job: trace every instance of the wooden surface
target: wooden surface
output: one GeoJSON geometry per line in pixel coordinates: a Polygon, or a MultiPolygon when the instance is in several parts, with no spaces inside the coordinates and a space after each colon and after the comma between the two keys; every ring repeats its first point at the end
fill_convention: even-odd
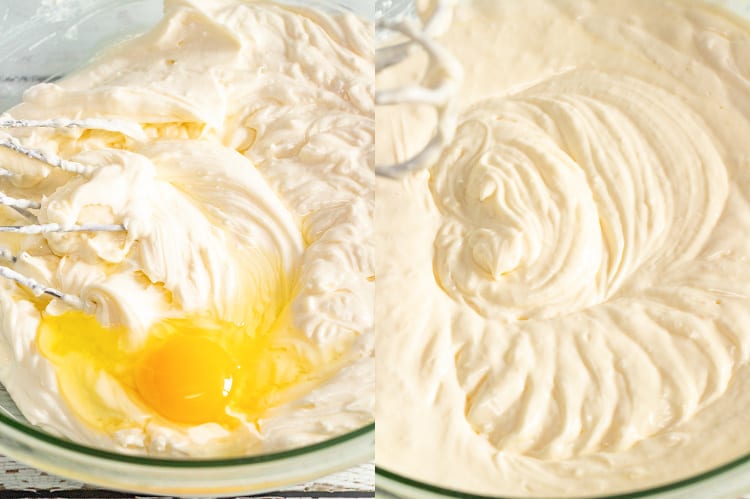
{"type": "MultiPolygon", "coordinates": [[[[46,498],[76,499],[113,498],[143,498],[148,496],[138,496],[103,490],[78,482],[72,482],[18,463],[4,456],[0,456],[0,499],[31,498],[41,497],[46,498]]],[[[290,499],[291,498],[319,498],[354,499],[374,497],[374,464],[365,464],[354,468],[305,484],[274,493],[265,494],[261,497],[290,499]]]]}

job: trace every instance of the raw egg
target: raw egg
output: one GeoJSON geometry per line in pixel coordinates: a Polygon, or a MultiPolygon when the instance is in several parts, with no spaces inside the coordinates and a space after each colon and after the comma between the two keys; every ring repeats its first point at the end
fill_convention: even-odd
{"type": "Polygon", "coordinates": [[[54,366],[61,393],[72,410],[84,421],[92,426],[109,433],[125,428],[142,427],[155,420],[168,425],[182,426],[215,423],[230,427],[242,422],[255,422],[271,408],[293,400],[323,377],[323,365],[330,365],[311,341],[282,317],[262,330],[251,329],[250,322],[239,324],[220,320],[208,314],[166,319],[153,325],[139,346],[134,348],[127,327],[104,327],[94,317],[79,311],[70,311],[58,316],[43,314],[37,338],[40,351],[54,366]]]}

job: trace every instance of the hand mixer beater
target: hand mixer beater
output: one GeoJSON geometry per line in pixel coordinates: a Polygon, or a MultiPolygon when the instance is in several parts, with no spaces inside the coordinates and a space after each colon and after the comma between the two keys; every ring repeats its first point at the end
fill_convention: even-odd
{"type": "Polygon", "coordinates": [[[376,72],[381,72],[406,60],[417,47],[421,47],[428,56],[428,66],[420,82],[397,87],[377,90],[375,100],[377,105],[419,104],[434,107],[437,115],[437,124],[432,137],[426,145],[413,156],[398,163],[387,165],[376,165],[376,173],[382,177],[399,178],[412,172],[429,167],[438,159],[444,147],[453,140],[457,125],[457,107],[456,96],[463,79],[463,67],[457,59],[434,39],[444,33],[451,23],[456,0],[439,0],[431,4],[426,19],[400,12],[395,16],[388,15],[393,10],[392,0],[381,0],[376,2],[378,19],[376,28],[379,35],[398,34],[404,39],[378,48],[376,52],[376,72]]]}
{"type": "MultiPolygon", "coordinates": [[[[116,232],[127,231],[127,226],[120,224],[75,224],[63,225],[55,223],[40,224],[37,212],[42,206],[40,201],[22,198],[11,197],[0,191],[0,204],[14,209],[31,223],[24,225],[0,225],[0,233],[37,234],[64,232],[116,232]]],[[[125,121],[98,119],[73,120],[69,119],[41,120],[18,120],[3,116],[0,120],[0,129],[37,127],[58,128],[83,128],[119,132],[136,140],[145,140],[145,134],[140,126],[125,121]]],[[[38,149],[25,146],[15,137],[6,134],[0,138],[0,147],[4,148],[45,164],[50,168],[56,168],[76,176],[91,176],[96,168],[91,166],[64,159],[56,155],[38,149]]],[[[85,305],[79,297],[48,286],[18,272],[7,266],[0,265],[0,277],[9,279],[27,288],[37,297],[45,294],[61,300],[74,308],[82,309],[85,305]]],[[[7,248],[0,246],[0,260],[14,265],[20,258],[7,248]]],[[[0,176],[9,181],[16,177],[21,177],[23,173],[1,168],[0,176]]]]}

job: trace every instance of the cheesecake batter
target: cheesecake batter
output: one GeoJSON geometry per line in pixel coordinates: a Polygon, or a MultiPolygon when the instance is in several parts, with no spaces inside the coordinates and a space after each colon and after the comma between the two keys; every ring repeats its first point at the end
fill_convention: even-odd
{"type": "MultiPolygon", "coordinates": [[[[372,25],[350,14],[337,15],[261,1],[219,0],[167,0],[163,21],[150,32],[105,51],[84,68],[58,82],[34,86],[9,114],[18,119],[117,119],[138,132],[36,128],[12,132],[22,143],[94,167],[91,175],[73,176],[3,149],[0,161],[14,176],[0,178],[0,192],[39,201],[38,222],[63,225],[94,223],[124,224],[126,232],[77,233],[28,236],[3,234],[0,243],[19,257],[9,266],[33,279],[83,299],[84,311],[72,311],[61,301],[38,298],[11,281],[0,281],[0,380],[30,423],[77,441],[120,451],[171,456],[226,456],[279,450],[320,441],[356,429],[372,421],[374,380],[373,355],[373,96],[372,25]],[[182,410],[161,397],[146,368],[162,369],[177,364],[177,386],[193,371],[230,362],[235,372],[232,401],[226,410],[191,406],[188,399],[182,410]],[[167,354],[155,347],[176,331],[189,338],[167,354]],[[186,365],[176,351],[200,357],[186,365]]],[[[0,215],[4,225],[30,224],[22,215],[4,206],[0,215]]]]}
{"type": "MultiPolygon", "coordinates": [[[[696,474],[750,452],[750,265],[750,24],[726,11],[697,1],[665,0],[477,0],[458,6],[452,28],[439,40],[464,64],[465,78],[459,98],[461,113],[455,139],[431,168],[400,180],[379,179],[377,187],[377,464],[387,470],[445,488],[489,495],[580,496],[640,489],[696,474]]],[[[401,106],[377,109],[377,164],[404,160],[428,141],[435,119],[426,108],[401,106]]],[[[425,67],[419,55],[382,75],[377,83],[385,88],[417,79],[425,67]]]]}

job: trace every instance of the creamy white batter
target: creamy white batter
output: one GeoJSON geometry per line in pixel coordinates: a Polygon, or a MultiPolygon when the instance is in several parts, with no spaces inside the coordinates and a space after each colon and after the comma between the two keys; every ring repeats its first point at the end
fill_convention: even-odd
{"type": "MultiPolygon", "coordinates": [[[[372,317],[373,277],[373,69],[372,26],[352,15],[335,15],[269,3],[232,0],[167,1],[164,20],[150,32],[107,51],[83,69],[57,83],[37,85],[26,92],[23,103],[8,112],[15,118],[100,118],[130,121],[147,137],[139,141],[116,132],[37,129],[13,132],[24,143],[97,168],[92,176],[75,177],[6,151],[2,155],[3,167],[22,175],[0,180],[4,194],[41,200],[41,223],[118,223],[127,226],[127,233],[55,234],[44,236],[2,236],[0,243],[21,256],[13,268],[36,280],[81,297],[102,324],[124,325],[130,329],[123,350],[134,349],[146,342],[150,326],[162,319],[207,310],[226,321],[254,320],[259,328],[283,317],[324,355],[335,354],[340,369],[292,402],[273,409],[259,420],[228,428],[212,422],[196,426],[175,425],[153,414],[106,375],[91,378],[100,405],[121,415],[128,422],[111,434],[91,427],[62,399],[54,367],[40,352],[35,338],[41,314],[28,293],[10,281],[0,281],[0,380],[31,423],[82,442],[124,451],[168,455],[233,455],[281,449],[319,441],[363,426],[372,420],[374,387],[372,317]]],[[[12,210],[1,211],[4,224],[30,223],[12,210]]],[[[43,314],[64,314],[67,306],[53,299],[43,314]]]]}
{"type": "MultiPolygon", "coordinates": [[[[645,488],[707,470],[750,451],[750,367],[750,204],[750,24],[702,2],[635,0],[479,0],[459,6],[453,26],[441,40],[465,66],[465,80],[460,95],[462,113],[455,139],[432,168],[399,181],[378,180],[376,205],[378,294],[376,299],[378,464],[388,470],[442,487],[492,495],[579,496],[645,488]]],[[[377,164],[400,161],[415,153],[431,134],[434,119],[425,108],[378,108],[377,119],[377,164]]],[[[416,57],[381,76],[383,88],[418,78],[425,59],[416,57]]]]}

